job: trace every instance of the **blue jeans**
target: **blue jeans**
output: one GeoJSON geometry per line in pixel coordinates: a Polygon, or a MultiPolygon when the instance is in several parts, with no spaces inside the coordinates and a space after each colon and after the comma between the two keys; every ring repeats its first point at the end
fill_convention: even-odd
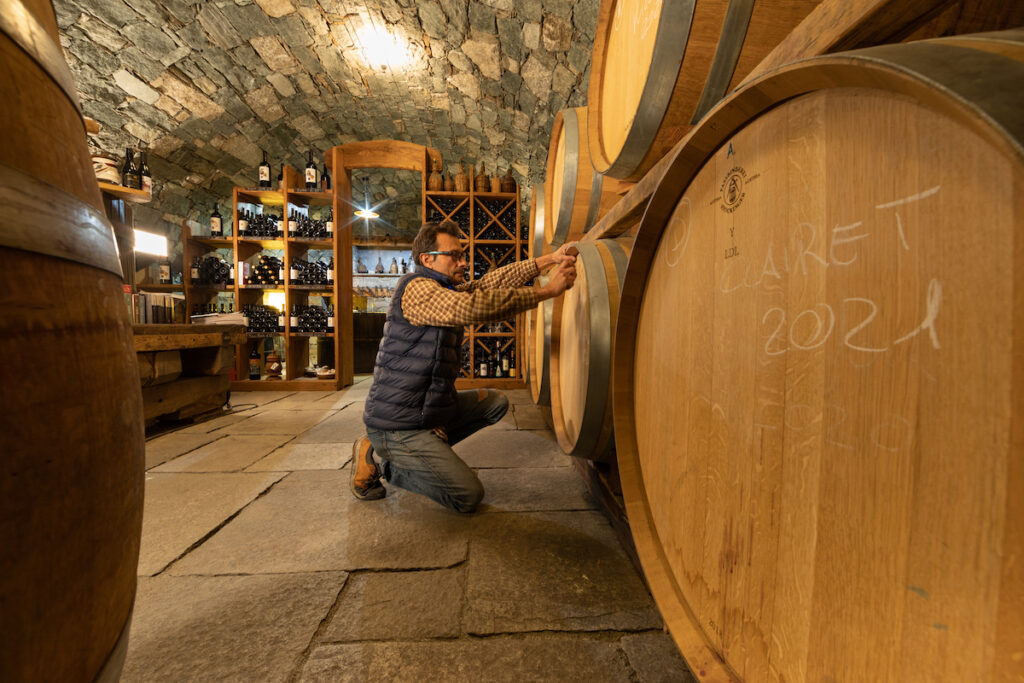
{"type": "Polygon", "coordinates": [[[457,416],[444,428],[449,440],[445,441],[431,430],[367,430],[367,435],[381,464],[383,478],[395,486],[424,495],[452,510],[464,513],[474,512],[484,493],[483,486],[474,471],[454,453],[451,447],[480,429],[498,422],[508,411],[509,403],[505,395],[495,390],[481,389],[457,391],[457,416]]]}

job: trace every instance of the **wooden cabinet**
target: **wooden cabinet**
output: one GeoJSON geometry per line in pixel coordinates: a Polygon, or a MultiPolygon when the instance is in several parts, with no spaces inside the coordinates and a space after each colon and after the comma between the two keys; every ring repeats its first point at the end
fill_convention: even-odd
{"type": "Polygon", "coordinates": [[[236,346],[234,390],[332,390],[340,388],[343,379],[337,371],[337,361],[341,357],[340,339],[351,331],[336,325],[340,290],[351,287],[351,282],[341,282],[336,273],[332,283],[325,285],[307,285],[291,282],[290,266],[293,260],[338,260],[338,229],[327,240],[286,236],[273,238],[240,237],[237,230],[240,209],[259,214],[267,213],[280,214],[286,222],[292,211],[312,217],[323,217],[334,208],[334,193],[296,189],[304,183],[301,174],[287,165],[284,170],[284,190],[273,190],[235,187],[230,225],[225,221],[225,238],[191,236],[186,226],[183,233],[186,304],[189,311],[214,301],[228,299],[236,312],[252,304],[270,305],[283,311],[283,332],[249,332],[245,342],[236,346]],[[192,285],[188,268],[195,257],[215,252],[234,266],[234,283],[226,285],[192,285]],[[332,305],[335,310],[334,332],[318,333],[300,332],[291,325],[290,312],[294,305],[332,305]],[[263,254],[273,255],[282,260],[283,282],[279,285],[248,284],[245,280],[246,264],[252,265],[263,254]],[[284,369],[281,379],[266,379],[264,349],[266,339],[274,339],[274,350],[283,357],[284,369]],[[314,355],[318,363],[335,369],[334,377],[327,379],[303,376],[314,355]],[[249,359],[254,347],[260,351],[263,380],[249,380],[249,359]]]}

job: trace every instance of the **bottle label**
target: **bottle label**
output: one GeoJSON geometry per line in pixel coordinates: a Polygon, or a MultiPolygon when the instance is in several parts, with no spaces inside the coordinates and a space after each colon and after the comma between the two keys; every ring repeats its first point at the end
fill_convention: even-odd
{"type": "Polygon", "coordinates": [[[283,282],[284,278],[284,270],[282,266],[280,269],[279,267],[278,280],[283,282]]]}
{"type": "Polygon", "coordinates": [[[142,189],[147,193],[151,194],[152,190],[152,177],[144,175],[141,176],[142,180],[142,189]]]}
{"type": "Polygon", "coordinates": [[[294,328],[298,328],[298,317],[296,316],[291,316],[290,319],[290,326],[294,328]]]}
{"type": "Polygon", "coordinates": [[[331,331],[335,330],[334,329],[334,317],[332,316],[328,318],[328,329],[331,331]]]}
{"type": "Polygon", "coordinates": [[[316,168],[306,168],[305,171],[305,179],[307,183],[314,184],[316,183],[316,168]]]}
{"type": "Polygon", "coordinates": [[[332,235],[333,233],[333,221],[327,221],[326,224],[326,231],[328,235],[332,235]]]}
{"type": "Polygon", "coordinates": [[[199,269],[193,266],[190,270],[190,276],[192,280],[198,280],[199,278],[199,269]]]}
{"type": "Polygon", "coordinates": [[[238,223],[240,232],[246,232],[248,229],[248,223],[247,219],[241,218],[238,223]]]}
{"type": "Polygon", "coordinates": [[[293,220],[289,220],[288,224],[290,233],[294,233],[296,231],[297,225],[297,221],[293,220]]]}
{"type": "Polygon", "coordinates": [[[270,182],[270,168],[261,166],[259,169],[259,180],[262,182],[270,182]]]}
{"type": "Polygon", "coordinates": [[[333,280],[333,269],[328,268],[330,269],[327,269],[327,278],[328,282],[332,282],[333,280]]]}
{"type": "Polygon", "coordinates": [[[291,269],[290,267],[290,280],[294,281],[298,279],[298,272],[296,268],[292,267],[291,269]]]}
{"type": "Polygon", "coordinates": [[[516,376],[516,369],[513,365],[509,370],[508,374],[510,378],[515,378],[516,376]]]}
{"type": "Polygon", "coordinates": [[[211,217],[211,223],[210,221],[211,230],[211,234],[215,234],[220,235],[222,232],[222,219],[218,217],[211,217]]]}

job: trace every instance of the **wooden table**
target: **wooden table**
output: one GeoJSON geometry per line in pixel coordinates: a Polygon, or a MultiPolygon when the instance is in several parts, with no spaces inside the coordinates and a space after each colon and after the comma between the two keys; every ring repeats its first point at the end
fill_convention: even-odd
{"type": "Polygon", "coordinates": [[[144,406],[144,417],[148,428],[160,420],[178,420],[194,416],[220,408],[227,400],[231,372],[234,365],[234,346],[245,341],[245,327],[241,325],[149,325],[133,325],[135,349],[137,353],[144,406]]]}

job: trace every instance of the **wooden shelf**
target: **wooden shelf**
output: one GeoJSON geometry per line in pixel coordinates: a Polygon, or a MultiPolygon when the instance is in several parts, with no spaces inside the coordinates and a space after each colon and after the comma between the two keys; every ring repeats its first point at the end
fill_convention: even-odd
{"type": "Polygon", "coordinates": [[[480,332],[473,332],[474,336],[477,338],[485,337],[490,338],[502,338],[515,337],[517,333],[513,332],[488,333],[480,332]]]}
{"type": "Polygon", "coordinates": [[[271,338],[280,336],[284,336],[284,332],[262,333],[257,333],[247,332],[246,334],[248,339],[260,339],[271,338]]]}
{"type": "Polygon", "coordinates": [[[285,242],[283,238],[257,238],[239,237],[238,242],[241,247],[243,245],[258,246],[263,249],[268,249],[283,250],[285,242]]]}
{"type": "Polygon", "coordinates": [[[284,285],[282,284],[273,285],[255,284],[245,284],[239,286],[240,289],[245,290],[256,290],[279,291],[284,291],[284,285]]]}
{"type": "Polygon", "coordinates": [[[101,181],[97,181],[100,190],[108,194],[128,202],[135,203],[148,203],[151,199],[151,194],[144,191],[119,185],[101,181]]]}
{"type": "Polygon", "coordinates": [[[327,191],[288,190],[289,204],[303,205],[290,200],[294,197],[307,200],[304,205],[310,206],[327,206],[332,204],[333,200],[333,192],[327,191]]]}
{"type": "Polygon", "coordinates": [[[301,338],[309,338],[313,337],[326,338],[332,338],[336,335],[332,332],[288,332],[289,336],[301,338]]]}
{"type": "Polygon", "coordinates": [[[333,292],[334,285],[332,284],[319,285],[311,284],[290,284],[289,288],[293,290],[316,292],[333,292]]]}
{"type": "Polygon", "coordinates": [[[297,378],[289,380],[237,380],[232,382],[230,386],[232,391],[277,391],[330,390],[339,388],[336,379],[297,378]]]}
{"type": "Polygon", "coordinates": [[[398,278],[404,274],[379,273],[353,273],[353,278],[370,277],[398,278]]]}
{"type": "Polygon", "coordinates": [[[268,206],[283,206],[284,202],[284,195],[282,192],[270,189],[250,188],[238,188],[237,191],[239,202],[244,203],[262,204],[268,206]]]}
{"type": "Polygon", "coordinates": [[[307,246],[311,248],[318,247],[327,250],[333,249],[333,240],[329,238],[325,239],[319,239],[296,237],[289,237],[288,242],[295,245],[303,246],[307,246]]]}
{"type": "Polygon", "coordinates": [[[214,249],[232,249],[234,244],[230,237],[226,238],[213,238],[193,237],[192,241],[214,249]]]}
{"type": "Polygon", "coordinates": [[[234,285],[218,284],[194,284],[189,287],[194,290],[223,291],[231,291],[234,289],[234,285]]]}
{"type": "Polygon", "coordinates": [[[473,192],[474,196],[477,198],[483,198],[504,199],[513,200],[517,198],[518,194],[517,192],[505,193],[507,192],[500,192],[496,193],[492,192],[473,192]]]}
{"type": "Polygon", "coordinates": [[[184,291],[184,284],[138,284],[134,286],[138,291],[155,292],[173,292],[184,291]]]}
{"type": "Polygon", "coordinates": [[[405,243],[389,242],[373,240],[363,240],[357,241],[353,238],[353,247],[362,248],[381,249],[408,250],[412,248],[412,243],[405,243]]]}

